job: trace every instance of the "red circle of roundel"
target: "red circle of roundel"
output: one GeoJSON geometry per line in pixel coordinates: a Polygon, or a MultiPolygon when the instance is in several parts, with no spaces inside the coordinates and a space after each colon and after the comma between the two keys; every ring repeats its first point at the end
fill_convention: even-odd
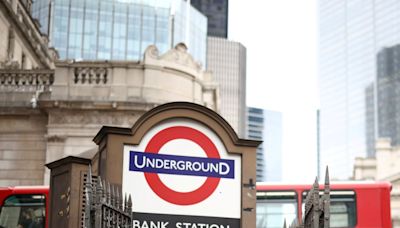
{"type": "MultiPolygon", "coordinates": [[[[163,183],[157,173],[145,173],[145,179],[154,193],[167,202],[178,205],[192,205],[201,202],[210,196],[215,190],[219,184],[220,178],[212,177],[208,177],[204,183],[198,189],[188,192],[179,192],[171,189],[163,183]]],[[[216,147],[210,139],[203,133],[195,129],[183,126],[173,126],[159,131],[149,142],[145,149],[145,153],[159,153],[159,151],[163,145],[172,140],[179,139],[185,139],[193,141],[201,147],[209,158],[221,158],[216,147]]]]}

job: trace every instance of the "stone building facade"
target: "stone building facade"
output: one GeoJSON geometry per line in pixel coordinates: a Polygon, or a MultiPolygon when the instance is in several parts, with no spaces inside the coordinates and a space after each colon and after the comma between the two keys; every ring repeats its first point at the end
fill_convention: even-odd
{"type": "Polygon", "coordinates": [[[42,184],[44,170],[46,142],[45,138],[46,132],[46,115],[40,110],[31,108],[30,100],[40,92],[48,89],[47,85],[54,77],[54,59],[58,56],[55,50],[48,47],[46,37],[41,35],[38,24],[30,16],[29,12],[32,1],[28,0],[23,1],[15,0],[2,0],[0,4],[0,186],[42,184]]]}
{"type": "Polygon", "coordinates": [[[155,46],[149,46],[144,54],[143,60],[135,62],[129,61],[56,61],[57,52],[47,46],[47,39],[39,33],[38,27],[28,14],[27,5],[18,0],[0,0],[0,37],[0,60],[2,64],[0,68],[0,186],[19,185],[37,185],[48,184],[48,175],[43,165],[66,156],[96,151],[97,147],[91,140],[103,125],[130,127],[146,111],[160,104],[175,101],[187,101],[204,105],[214,110],[218,110],[218,88],[210,73],[203,71],[200,66],[187,51],[187,47],[182,43],[160,56],[155,46]]]}
{"type": "Polygon", "coordinates": [[[22,1],[18,0],[4,0],[0,2],[0,60],[1,68],[28,69],[45,69],[54,68],[54,58],[56,54],[55,50],[47,47],[47,37],[42,35],[39,31],[39,24],[30,15],[30,7],[32,3],[32,0],[26,0],[22,1]]]}
{"type": "Polygon", "coordinates": [[[400,227],[400,166],[397,164],[400,164],[400,147],[392,147],[390,138],[381,138],[376,141],[376,146],[375,148],[376,154],[375,158],[356,158],[354,168],[354,180],[372,180],[387,181],[392,184],[391,199],[391,213],[393,221],[393,228],[400,227]]]}
{"type": "Polygon", "coordinates": [[[204,72],[188,53],[185,44],[180,44],[160,57],[155,46],[149,46],[144,55],[144,60],[140,62],[56,62],[55,78],[51,93],[41,95],[38,105],[47,114],[46,123],[46,155],[45,162],[47,163],[68,155],[76,155],[86,151],[96,150],[97,146],[91,140],[103,125],[109,125],[125,127],[131,127],[140,116],[150,109],[160,104],[175,101],[186,101],[204,105],[216,111],[217,87],[211,78],[211,74],[204,72]]]}

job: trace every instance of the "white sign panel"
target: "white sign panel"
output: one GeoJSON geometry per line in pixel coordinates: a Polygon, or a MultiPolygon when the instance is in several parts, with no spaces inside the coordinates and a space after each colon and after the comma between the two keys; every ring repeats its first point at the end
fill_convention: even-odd
{"type": "MultiPolygon", "coordinates": [[[[147,132],[139,145],[135,146],[125,145],[123,161],[123,192],[132,194],[133,206],[133,211],[138,213],[172,215],[197,216],[240,219],[241,215],[241,156],[236,154],[229,154],[218,136],[211,130],[203,124],[188,119],[173,119],[161,123],[147,132]]],[[[186,227],[181,224],[176,223],[173,227],[186,227]]],[[[136,224],[138,228],[143,225],[136,224]]],[[[226,227],[234,227],[227,225],[226,227]]]]}

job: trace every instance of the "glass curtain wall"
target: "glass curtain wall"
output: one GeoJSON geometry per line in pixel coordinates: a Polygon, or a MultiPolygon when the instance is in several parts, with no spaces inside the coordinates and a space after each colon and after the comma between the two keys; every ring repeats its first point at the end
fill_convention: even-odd
{"type": "Polygon", "coordinates": [[[178,43],[183,42],[187,44],[190,54],[198,61],[205,65],[206,57],[207,18],[185,1],[181,0],[153,0],[149,1],[133,0],[36,0],[33,5],[32,12],[33,17],[39,19],[42,26],[41,30],[44,34],[49,34],[50,44],[58,50],[61,59],[85,59],[92,60],[97,59],[104,60],[108,59],[117,60],[140,60],[147,46],[155,44],[160,53],[164,53],[178,43]]]}
{"type": "Polygon", "coordinates": [[[328,164],[334,178],[345,179],[352,177],[353,166],[355,157],[374,157],[374,141],[376,137],[386,137],[377,131],[380,127],[378,110],[381,105],[377,103],[377,77],[379,69],[377,65],[378,54],[385,48],[394,46],[400,43],[400,26],[400,2],[396,0],[357,0],[339,1],[319,0],[320,30],[319,80],[320,86],[320,126],[321,168],[328,164]]]}

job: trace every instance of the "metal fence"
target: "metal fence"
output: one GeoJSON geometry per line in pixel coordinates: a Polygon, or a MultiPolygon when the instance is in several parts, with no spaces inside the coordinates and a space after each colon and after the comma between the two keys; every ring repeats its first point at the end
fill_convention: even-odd
{"type": "Polygon", "coordinates": [[[130,195],[124,197],[123,198],[119,188],[100,178],[100,176],[96,177],[91,175],[90,171],[84,178],[84,185],[83,205],[81,227],[84,228],[132,228],[132,199],[130,195]]]}
{"type": "MultiPolygon", "coordinates": [[[[327,167],[325,177],[325,181],[323,194],[320,197],[320,193],[318,179],[317,177],[310,191],[309,191],[305,200],[305,205],[304,216],[303,220],[299,222],[298,220],[293,221],[289,228],[329,228],[330,216],[330,196],[329,173],[327,167]]],[[[285,220],[284,222],[284,228],[288,227],[285,220]]]]}

